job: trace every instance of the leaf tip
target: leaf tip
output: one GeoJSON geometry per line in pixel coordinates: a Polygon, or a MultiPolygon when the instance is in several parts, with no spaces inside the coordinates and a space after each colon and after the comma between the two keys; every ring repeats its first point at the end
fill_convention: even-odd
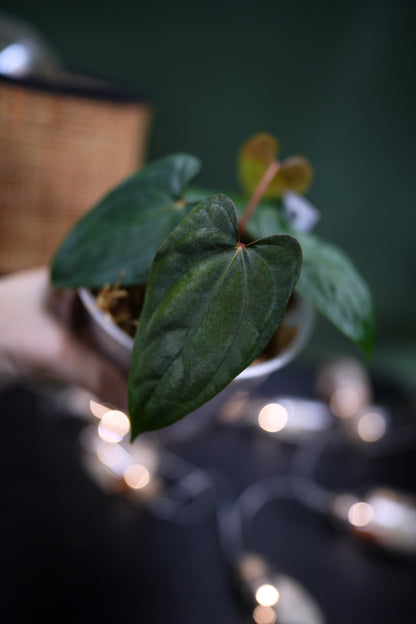
{"type": "Polygon", "coordinates": [[[139,422],[137,418],[133,418],[129,412],[130,428],[130,443],[133,443],[138,437],[144,433],[150,429],[144,428],[142,427],[139,422]]]}

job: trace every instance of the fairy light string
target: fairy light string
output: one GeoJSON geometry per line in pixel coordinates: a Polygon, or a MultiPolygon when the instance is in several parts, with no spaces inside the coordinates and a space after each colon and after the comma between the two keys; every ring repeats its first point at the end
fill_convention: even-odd
{"type": "MultiPolygon", "coordinates": [[[[169,450],[169,433],[162,436],[147,434],[132,445],[127,441],[129,430],[128,419],[124,414],[93,401],[89,408],[95,422],[85,427],[81,441],[91,473],[103,486],[102,472],[106,473],[107,483],[112,482],[121,495],[126,495],[148,508],[149,512],[163,521],[181,526],[197,526],[215,516],[222,555],[232,574],[239,577],[245,592],[250,594],[252,619],[257,624],[283,622],[285,583],[291,583],[311,612],[310,622],[320,623],[324,620],[319,608],[304,587],[275,569],[264,554],[253,553],[250,544],[257,518],[271,503],[294,500],[306,509],[325,517],[331,517],[357,537],[370,540],[383,548],[407,556],[416,554],[416,506],[412,498],[390,489],[377,487],[360,496],[355,492],[334,491],[318,481],[318,471],[321,461],[332,453],[358,452],[370,460],[400,453],[416,446],[416,426],[408,424],[396,426],[388,411],[380,406],[376,409],[372,406],[372,392],[361,392],[366,398],[346,415],[340,416],[331,401],[337,389],[334,385],[331,393],[314,400],[307,400],[297,397],[278,397],[266,400],[254,394],[237,397],[240,406],[231,421],[220,417],[211,421],[210,426],[247,428],[256,436],[266,436],[293,449],[287,473],[267,476],[249,484],[241,492],[236,492],[229,478],[217,469],[196,466],[169,450]],[[302,420],[296,414],[296,410],[318,415],[317,426],[302,429],[302,420]],[[362,414],[371,414],[376,427],[363,420],[362,414]],[[251,575],[256,566],[264,571],[254,579],[251,575]],[[91,471],[91,458],[96,464],[91,471]]],[[[208,429],[206,419],[201,431],[208,429]]],[[[196,426],[192,435],[200,434],[196,426]]]]}

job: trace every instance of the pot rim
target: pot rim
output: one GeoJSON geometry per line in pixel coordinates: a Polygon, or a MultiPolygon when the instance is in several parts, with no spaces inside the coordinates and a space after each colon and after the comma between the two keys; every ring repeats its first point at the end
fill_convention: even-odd
{"type": "Polygon", "coordinates": [[[100,328],[107,334],[117,342],[122,345],[123,348],[131,351],[135,340],[125,332],[109,317],[98,307],[94,296],[89,289],[82,287],[78,289],[79,296],[86,309],[100,328]]]}
{"type": "Polygon", "coordinates": [[[239,374],[236,378],[238,380],[247,380],[268,375],[277,370],[282,368],[294,359],[301,351],[309,339],[315,322],[316,313],[314,308],[303,298],[299,294],[295,292],[296,302],[292,309],[284,314],[285,324],[290,327],[298,327],[298,331],[288,346],[281,353],[266,361],[256,364],[250,365],[239,374]]]}
{"type": "MultiPolygon", "coordinates": [[[[311,335],[316,315],[315,309],[295,291],[296,303],[285,315],[285,324],[290,327],[296,326],[300,328],[286,349],[276,356],[264,362],[250,365],[234,378],[239,381],[253,379],[266,376],[282,368],[296,357],[303,348],[311,335]]],[[[128,356],[133,349],[134,339],[125,332],[118,326],[97,306],[95,298],[90,290],[82,287],[78,289],[79,296],[84,306],[91,316],[94,322],[109,339],[123,351],[124,355],[128,356]]]]}

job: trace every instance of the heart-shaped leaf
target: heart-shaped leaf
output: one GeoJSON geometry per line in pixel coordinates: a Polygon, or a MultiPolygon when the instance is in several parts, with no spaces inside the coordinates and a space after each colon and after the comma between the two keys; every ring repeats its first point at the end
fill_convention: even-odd
{"type": "Polygon", "coordinates": [[[273,236],[245,246],[239,244],[236,212],[233,202],[225,195],[216,195],[201,202],[172,232],[157,253],[149,275],[145,301],[136,336],[129,373],[129,407],[133,438],[141,432],[160,428],[174,422],[199,407],[218,393],[261,352],[280,323],[301,268],[302,256],[300,245],[290,236],[273,236]]]}
{"type": "Polygon", "coordinates": [[[199,160],[193,156],[185,154],[176,154],[154,162],[129,178],[104,197],[75,227],[60,247],[53,260],[51,276],[54,284],[60,287],[99,287],[107,283],[113,284],[122,279],[123,285],[145,283],[153,259],[160,245],[172,230],[196,204],[180,199],[182,189],[199,170],[200,166],[199,160]]]}
{"type": "MultiPolygon", "coordinates": [[[[279,144],[275,138],[265,133],[259,133],[247,140],[240,149],[238,159],[238,173],[241,185],[244,191],[249,195],[253,193],[271,163],[277,159],[279,144]]],[[[281,198],[287,192],[305,193],[311,185],[313,177],[313,170],[308,160],[302,156],[292,156],[280,162],[280,168],[264,193],[263,198],[281,198]]]]}
{"type": "Polygon", "coordinates": [[[266,170],[268,165],[277,158],[279,150],[279,143],[276,138],[266,133],[258,133],[244,142],[239,151],[237,165],[238,175],[242,189],[249,195],[253,193],[266,170]]]}
{"type": "MultiPolygon", "coordinates": [[[[282,213],[282,206],[280,202],[271,203],[266,201],[261,203],[249,223],[247,234],[253,238],[268,236],[270,233],[289,234],[297,239],[301,245],[303,253],[303,263],[301,275],[295,289],[330,321],[341,332],[360,347],[366,356],[370,359],[373,348],[375,329],[375,314],[370,289],[365,281],[345,252],[310,233],[300,232],[292,228],[282,213]]],[[[232,196],[237,205],[237,210],[241,212],[245,200],[240,196],[232,196]]]]}
{"type": "Polygon", "coordinates": [[[313,170],[311,165],[305,157],[300,155],[296,155],[285,159],[281,162],[281,166],[279,170],[268,188],[266,197],[281,198],[286,192],[294,192],[299,194],[303,194],[310,188],[313,178],[313,170]]]}

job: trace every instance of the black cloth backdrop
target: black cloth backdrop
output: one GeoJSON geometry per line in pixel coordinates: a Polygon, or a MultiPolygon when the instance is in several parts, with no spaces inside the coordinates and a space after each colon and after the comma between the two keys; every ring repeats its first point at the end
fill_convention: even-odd
{"type": "MultiPolygon", "coordinates": [[[[215,502],[209,499],[198,513],[190,525],[161,518],[146,507],[133,505],[124,495],[105,493],[85,471],[79,441],[81,432],[88,423],[44,394],[21,386],[1,393],[2,449],[0,456],[1,512],[1,577],[0,590],[2,621],[12,624],[41,618],[43,622],[159,623],[168,621],[174,624],[238,624],[251,622],[250,611],[235,592],[217,528],[215,502]]],[[[319,515],[294,500],[276,499],[265,506],[247,530],[246,547],[262,554],[277,568],[299,580],[319,602],[328,624],[413,623],[416,619],[414,597],[415,559],[384,554],[363,544],[319,515]]],[[[192,435],[165,443],[166,449],[217,479],[220,505],[237,496],[248,485],[260,479],[287,474],[296,446],[276,440],[256,429],[219,425],[214,412],[205,414],[192,435]]],[[[322,486],[335,491],[359,491],[379,484],[416,494],[414,482],[415,454],[411,446],[392,453],[366,455],[349,443],[336,452],[330,448],[323,453],[315,476],[322,486]]],[[[314,397],[314,374],[293,365],[271,377],[260,389],[259,395],[265,399],[279,393],[303,397],[314,397]]],[[[396,427],[412,418],[407,397],[383,381],[375,396],[393,413],[396,427]]]]}

